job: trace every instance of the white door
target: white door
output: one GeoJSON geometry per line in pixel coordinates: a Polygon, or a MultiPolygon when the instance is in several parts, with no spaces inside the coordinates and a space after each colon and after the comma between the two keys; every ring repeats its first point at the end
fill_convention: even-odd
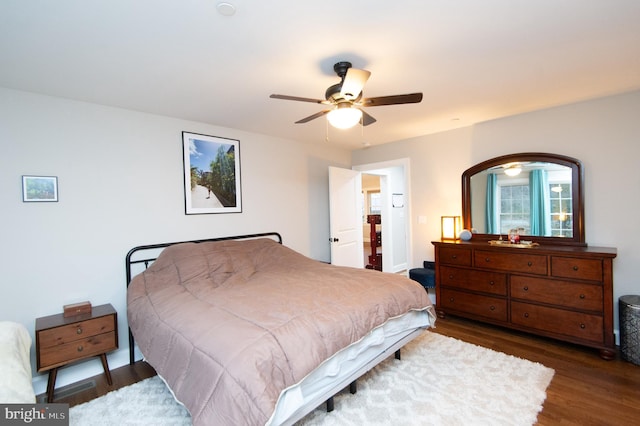
{"type": "Polygon", "coordinates": [[[331,263],[335,265],[364,268],[363,237],[363,226],[361,216],[361,190],[362,184],[360,172],[348,169],[329,167],[330,217],[330,227],[331,263]]]}

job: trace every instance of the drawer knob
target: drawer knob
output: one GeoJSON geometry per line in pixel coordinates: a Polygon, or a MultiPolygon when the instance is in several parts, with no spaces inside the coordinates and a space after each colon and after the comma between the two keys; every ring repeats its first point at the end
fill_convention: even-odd
{"type": "Polygon", "coordinates": [[[451,274],[449,276],[450,281],[451,280],[455,277],[451,274]]]}
{"type": "Polygon", "coordinates": [[[576,271],[578,271],[579,267],[578,269],[578,266],[573,266],[573,270],[576,271]]]}
{"type": "Polygon", "coordinates": [[[83,350],[83,346],[81,345],[77,347],[77,351],[80,352],[84,351],[83,350]]]}
{"type": "Polygon", "coordinates": [[[580,294],[579,298],[580,296],[580,299],[585,299],[585,295],[584,294],[580,294]]]}
{"type": "Polygon", "coordinates": [[[528,286],[526,286],[522,289],[525,291],[528,291],[528,286]]]}
{"type": "Polygon", "coordinates": [[[580,323],[580,328],[583,329],[587,328],[586,327],[584,323],[582,323],[581,325],[580,323]]]}
{"type": "Polygon", "coordinates": [[[495,310],[495,306],[491,305],[493,306],[490,306],[490,310],[493,311],[495,310]]]}
{"type": "Polygon", "coordinates": [[[485,258],[485,262],[490,262],[490,258],[486,257],[488,258],[485,258]]]}
{"type": "Polygon", "coordinates": [[[454,302],[454,298],[452,296],[449,300],[450,302],[454,302]]]}
{"type": "Polygon", "coordinates": [[[526,264],[530,267],[531,267],[533,263],[530,261],[526,264]]]}
{"type": "Polygon", "coordinates": [[[494,281],[490,281],[489,284],[491,286],[493,286],[495,284],[494,281]]]}
{"type": "Polygon", "coordinates": [[[457,254],[456,256],[455,254],[450,257],[453,259],[457,259],[457,254]]]}
{"type": "Polygon", "coordinates": [[[76,333],[79,335],[80,333],[81,335],[83,331],[81,327],[77,327],[76,333]]]}
{"type": "Polygon", "coordinates": [[[524,317],[527,318],[529,318],[529,314],[528,313],[524,313],[524,317]]]}

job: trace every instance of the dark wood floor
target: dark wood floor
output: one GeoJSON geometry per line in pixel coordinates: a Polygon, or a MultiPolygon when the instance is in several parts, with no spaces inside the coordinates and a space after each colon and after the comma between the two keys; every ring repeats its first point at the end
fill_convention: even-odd
{"type": "MultiPolygon", "coordinates": [[[[601,360],[596,350],[578,346],[452,317],[437,320],[435,332],[522,358],[537,362],[554,369],[556,373],[547,391],[547,396],[542,411],[538,416],[538,425],[628,425],[637,424],[640,418],[640,367],[617,358],[611,361],[601,360]]],[[[132,366],[125,366],[112,371],[113,386],[108,386],[103,375],[88,379],[95,382],[95,387],[60,399],[55,402],[66,402],[72,406],[93,399],[110,391],[144,379],[155,374],[152,368],[142,361],[132,366]]]]}

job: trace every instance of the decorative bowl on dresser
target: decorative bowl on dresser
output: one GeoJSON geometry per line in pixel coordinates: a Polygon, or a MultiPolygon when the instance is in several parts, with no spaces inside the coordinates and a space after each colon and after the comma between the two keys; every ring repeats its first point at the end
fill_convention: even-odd
{"type": "Polygon", "coordinates": [[[99,355],[109,386],[112,381],[106,357],[106,353],[118,348],[117,321],[117,311],[109,304],[92,307],[91,312],[78,315],[65,317],[63,313],[35,319],[36,348],[37,372],[49,371],[49,375],[47,387],[47,402],[53,402],[54,389],[58,368],[73,362],[99,355]]]}

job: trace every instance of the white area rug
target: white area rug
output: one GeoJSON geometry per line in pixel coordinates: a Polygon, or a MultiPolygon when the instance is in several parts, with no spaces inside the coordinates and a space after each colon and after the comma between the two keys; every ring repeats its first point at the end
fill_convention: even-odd
{"type": "MultiPolygon", "coordinates": [[[[555,371],[542,365],[477,346],[431,332],[426,332],[403,348],[401,361],[389,358],[357,381],[358,391],[352,395],[346,390],[335,396],[335,410],[328,414],[322,405],[302,420],[299,425],[347,426],[376,425],[530,425],[534,423],[546,397],[545,391],[555,371]]],[[[70,425],[191,425],[190,418],[187,411],[175,401],[161,379],[154,377],[70,409],[70,425]]]]}

